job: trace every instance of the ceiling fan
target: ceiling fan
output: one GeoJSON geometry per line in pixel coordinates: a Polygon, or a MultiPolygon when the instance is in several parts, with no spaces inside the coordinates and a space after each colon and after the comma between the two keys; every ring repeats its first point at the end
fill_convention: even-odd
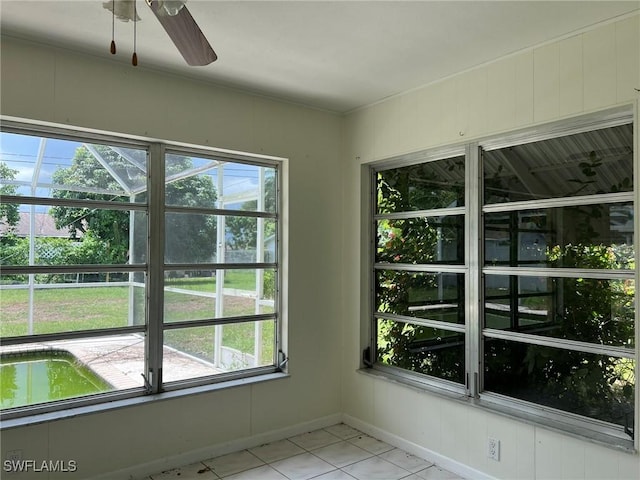
{"type": "MultiPolygon", "coordinates": [[[[189,66],[206,66],[216,60],[217,56],[185,5],[186,0],[144,0],[152,11],[189,66]]],[[[110,0],[103,3],[103,7],[112,12],[113,16],[123,21],[130,21],[136,22],[140,20],[137,11],[135,0],[110,0]]],[[[112,40],[111,52],[115,54],[115,44],[112,40]]],[[[137,57],[134,51],[133,64],[137,65],[137,57]]]]}

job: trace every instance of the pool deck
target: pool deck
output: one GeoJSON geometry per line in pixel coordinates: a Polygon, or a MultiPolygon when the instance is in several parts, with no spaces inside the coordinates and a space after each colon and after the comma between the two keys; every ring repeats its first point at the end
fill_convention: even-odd
{"type": "MultiPolygon", "coordinates": [[[[81,339],[25,344],[17,346],[0,346],[0,353],[23,353],[44,352],[52,350],[63,350],[68,352],[118,390],[143,387],[145,382],[143,378],[145,353],[144,337],[137,334],[89,338],[81,339]]],[[[166,346],[163,347],[163,381],[168,382],[211,375],[224,372],[216,368],[210,363],[166,346]]]]}

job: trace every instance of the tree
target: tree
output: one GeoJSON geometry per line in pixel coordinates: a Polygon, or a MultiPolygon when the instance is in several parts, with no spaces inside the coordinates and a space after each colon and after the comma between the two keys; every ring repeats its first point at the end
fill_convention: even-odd
{"type": "MultiPolygon", "coordinates": [[[[15,234],[16,227],[20,219],[19,206],[17,203],[0,202],[0,225],[7,226],[0,238],[0,265],[15,265],[26,264],[28,260],[28,247],[25,251],[25,246],[15,234]]],[[[0,162],[0,180],[14,180],[18,171],[10,168],[4,162],[0,162]]],[[[18,191],[17,186],[8,184],[0,185],[0,195],[17,195],[18,191]]],[[[2,281],[19,281],[24,279],[19,276],[10,276],[4,275],[2,281]]]]}
{"type": "MultiPolygon", "coordinates": [[[[54,217],[57,229],[68,227],[71,239],[78,239],[91,231],[94,237],[102,240],[106,263],[126,263],[129,239],[129,213],[124,211],[60,206],[50,208],[50,214],[54,217]]],[[[53,174],[54,184],[82,187],[77,190],[85,189],[89,191],[57,189],[52,192],[53,198],[99,200],[115,202],[127,202],[129,198],[116,192],[122,189],[113,177],[85,146],[77,148],[70,167],[57,169],[53,174]],[[92,193],[91,190],[113,190],[115,194],[92,193]]],[[[115,151],[105,146],[95,146],[96,150],[111,165],[124,169],[126,160],[122,159],[115,151]]]]}
{"type": "MultiPolygon", "coordinates": [[[[633,426],[634,361],[630,359],[530,344],[491,339],[485,341],[485,383],[490,390],[627,427],[633,426]]],[[[550,300],[546,303],[541,302],[537,309],[548,312],[548,316],[539,328],[527,332],[527,325],[522,327],[523,332],[595,344],[629,348],[633,346],[635,337],[634,312],[635,285],[632,280],[561,277],[547,279],[550,300]]],[[[601,270],[633,270],[635,266],[633,247],[610,231],[610,206],[600,203],[546,210],[539,227],[541,231],[552,229],[553,224],[563,224],[563,242],[550,241],[546,248],[544,262],[551,267],[601,270]]],[[[595,177],[602,171],[603,162],[592,152],[589,156],[589,161],[580,163],[580,175],[567,181],[576,187],[569,195],[578,195],[594,184],[595,177]]],[[[625,178],[617,185],[611,185],[610,192],[627,191],[631,188],[631,178],[625,178]]],[[[517,288],[511,288],[510,295],[519,301],[532,300],[518,297],[517,288]]],[[[511,258],[511,262],[517,266],[517,258],[511,258]]],[[[514,229],[513,234],[516,239],[518,232],[514,229]]]]}
{"type": "MultiPolygon", "coordinates": [[[[217,224],[216,217],[212,215],[192,214],[181,213],[165,215],[165,259],[167,263],[213,262],[216,250],[217,238],[217,224]]],[[[207,175],[201,176],[192,176],[168,183],[165,187],[165,201],[167,205],[193,207],[198,206],[212,208],[216,207],[217,192],[211,177],[207,175]]],[[[166,177],[187,171],[193,167],[192,159],[172,154],[171,161],[166,164],[166,177]]]]}
{"type": "MultiPolygon", "coordinates": [[[[378,360],[387,364],[461,383],[464,377],[464,344],[457,333],[413,324],[382,319],[378,320],[377,347],[378,360]]],[[[441,208],[463,204],[464,197],[464,161],[456,158],[440,162],[436,165],[423,164],[383,171],[377,174],[377,213],[384,214],[441,208]],[[444,176],[438,175],[438,171],[448,173],[444,176]]],[[[460,217],[451,216],[442,218],[430,217],[378,220],[376,262],[416,264],[433,263],[455,263],[464,257],[460,217]]],[[[464,321],[464,303],[463,280],[461,276],[450,277],[388,269],[376,273],[376,312],[411,316],[410,307],[429,305],[436,308],[439,303],[451,303],[459,305],[454,312],[446,308],[429,310],[432,318],[440,314],[444,320],[464,321]],[[437,299],[432,294],[439,291],[437,299]]]]}
{"type": "MultiPolygon", "coordinates": [[[[4,203],[0,203],[0,225],[6,225],[9,227],[8,231],[12,232],[19,221],[20,217],[18,204],[12,203],[4,203]]],[[[10,168],[4,162],[0,162],[0,180],[14,180],[18,171],[10,168]]],[[[14,196],[18,194],[16,185],[4,185],[0,186],[0,195],[12,195],[14,196]]],[[[6,239],[4,235],[2,239],[6,239]]]]}
{"type": "MultiPolygon", "coordinates": [[[[104,247],[101,257],[96,263],[126,263],[128,255],[133,255],[134,261],[145,261],[147,240],[146,217],[135,212],[77,207],[58,206],[50,208],[50,213],[55,219],[57,228],[69,227],[71,238],[78,238],[90,233],[93,239],[99,239],[104,247]],[[134,245],[135,251],[131,252],[129,243],[130,215],[134,215],[134,245]]],[[[87,199],[114,202],[128,202],[146,199],[146,192],[139,193],[136,199],[122,193],[123,188],[114,177],[86,147],[82,146],[77,149],[70,167],[57,170],[53,175],[55,184],[81,186],[82,192],[58,188],[53,193],[53,198],[68,199],[87,199]],[[92,192],[112,190],[114,194],[92,192]]],[[[214,251],[216,223],[212,216],[193,214],[168,214],[166,218],[165,255],[167,263],[202,261],[209,261],[214,251]]],[[[217,195],[211,178],[207,176],[192,176],[166,184],[165,197],[168,204],[181,206],[214,205],[217,195]]],[[[132,184],[140,185],[146,183],[146,172],[132,164],[109,146],[94,145],[95,150],[116,174],[132,184]]],[[[167,166],[166,176],[184,172],[193,166],[191,158],[172,156],[172,161],[167,166]]]]}
{"type": "MultiPolygon", "coordinates": [[[[256,245],[257,241],[257,224],[256,219],[251,217],[232,216],[227,218],[225,224],[227,229],[231,234],[231,238],[229,242],[230,247],[237,250],[248,249],[254,246],[261,248],[256,245]]],[[[276,212],[276,199],[275,176],[269,176],[265,178],[264,186],[265,200],[264,210],[270,212],[276,212]]],[[[241,210],[248,211],[257,211],[257,200],[250,200],[242,204],[241,210]]],[[[275,233],[275,223],[271,222],[265,222],[265,227],[264,238],[267,238],[275,233]]]]}

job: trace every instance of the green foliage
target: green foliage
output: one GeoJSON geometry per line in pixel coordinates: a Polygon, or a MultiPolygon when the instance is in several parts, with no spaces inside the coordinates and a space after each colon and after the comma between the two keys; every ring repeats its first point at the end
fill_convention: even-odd
{"type": "MultiPolygon", "coordinates": [[[[490,390],[594,418],[624,425],[632,419],[635,377],[633,360],[589,353],[514,342],[488,340],[485,344],[485,381],[490,390]]],[[[597,344],[634,348],[634,307],[635,289],[632,281],[576,278],[561,278],[555,283],[556,293],[561,293],[561,303],[556,307],[555,316],[551,325],[553,336],[597,344]]],[[[593,268],[615,267],[612,255],[585,254],[584,249],[568,248],[570,257],[576,260],[575,268],[584,268],[585,263],[578,262],[583,253],[586,264],[593,268]]]]}
{"type": "MultiPolygon", "coordinates": [[[[92,208],[84,208],[61,206],[54,206],[49,211],[55,220],[57,229],[68,227],[72,240],[87,236],[90,243],[88,250],[92,247],[106,250],[106,257],[116,264],[126,263],[129,239],[129,212],[117,210],[99,210],[92,208]],[[94,245],[98,241],[102,245],[94,245]]],[[[74,186],[83,191],[57,189],[52,192],[53,198],[68,199],[98,200],[114,202],[125,202],[130,200],[119,193],[123,189],[112,176],[86,147],[82,146],[77,149],[70,167],[57,169],[53,174],[53,180],[56,185],[74,186]],[[95,193],[91,190],[112,190],[115,194],[95,193]]],[[[97,145],[96,150],[116,170],[124,170],[126,161],[117,153],[108,147],[97,145]]],[[[98,254],[97,258],[105,258],[105,255],[98,254]]],[[[88,263],[104,263],[102,260],[88,263]]],[[[90,255],[85,256],[90,260],[90,255]]]]}
{"type": "Polygon", "coordinates": [[[263,278],[263,295],[265,299],[275,299],[276,289],[276,272],[273,270],[265,270],[263,278]]]}
{"type": "Polygon", "coordinates": [[[10,234],[3,237],[2,241],[0,241],[0,265],[28,265],[29,255],[29,243],[28,239],[18,237],[13,234],[10,234]]]}
{"type": "MultiPolygon", "coordinates": [[[[0,202],[0,225],[6,225],[10,227],[7,231],[12,232],[13,228],[10,228],[16,226],[20,219],[19,212],[19,206],[16,204],[0,202]]],[[[14,180],[18,171],[10,168],[4,162],[0,162],[0,180],[14,180]]],[[[18,194],[17,187],[14,185],[2,185],[0,188],[0,195],[12,195],[14,196],[18,194]]],[[[0,243],[2,243],[6,237],[4,236],[0,239],[0,243]]]]}
{"type": "MultiPolygon", "coordinates": [[[[557,350],[552,353],[545,347],[529,346],[525,358],[525,364],[530,383],[539,385],[543,394],[565,408],[568,403],[580,413],[616,423],[621,423],[633,402],[633,368],[629,368],[629,361],[625,359],[564,350],[557,350]]],[[[562,338],[583,339],[595,344],[633,347],[635,332],[633,319],[635,290],[633,282],[611,280],[576,278],[564,278],[559,287],[563,293],[563,310],[557,313],[559,328],[556,334],[562,338]]],[[[611,246],[579,244],[550,248],[550,259],[557,258],[566,267],[610,270],[622,268],[621,262],[611,246]]]]}
{"type": "MultiPolygon", "coordinates": [[[[236,216],[231,216],[226,218],[225,226],[227,230],[231,235],[228,243],[231,248],[236,250],[240,250],[256,248],[257,238],[257,223],[256,218],[236,216]]],[[[265,211],[272,212],[276,212],[276,199],[275,176],[267,176],[265,180],[264,190],[265,194],[265,211]]],[[[275,222],[268,221],[264,223],[264,235],[265,239],[275,234],[275,222]]],[[[257,211],[257,200],[250,200],[242,204],[241,210],[248,211],[257,211]]]]}
{"type": "MultiPolygon", "coordinates": [[[[634,360],[501,340],[487,339],[484,345],[485,382],[489,390],[610,422],[624,424],[633,416],[634,360]]],[[[554,314],[545,333],[537,333],[598,344],[621,346],[633,349],[635,336],[634,319],[635,286],[633,281],[574,278],[561,278],[553,282],[552,300],[539,298],[544,303],[535,307],[554,314]]],[[[459,382],[464,373],[464,344],[454,333],[391,320],[378,320],[377,333],[378,362],[459,382]]],[[[632,245],[604,244],[599,240],[603,222],[611,213],[606,205],[564,207],[564,218],[571,220],[572,229],[566,233],[574,242],[548,247],[547,265],[556,267],[607,270],[636,268],[632,245]]],[[[433,263],[438,260],[436,247],[448,243],[455,244],[456,230],[431,218],[378,220],[377,225],[376,261],[394,263],[433,263]]],[[[453,186],[450,192],[418,186],[427,183],[418,173],[404,167],[377,174],[377,213],[405,212],[420,209],[442,208],[460,197],[453,186]]],[[[410,306],[429,303],[430,299],[415,300],[416,292],[432,292],[437,286],[436,275],[419,275],[404,271],[386,270],[376,276],[376,312],[408,316],[410,306]]],[[[582,176],[574,180],[575,190],[567,195],[578,195],[592,185],[603,164],[594,154],[580,165],[582,176]]],[[[489,196],[518,189],[504,183],[500,164],[492,178],[485,178],[485,193],[492,192],[489,196]]],[[[630,179],[624,179],[610,191],[629,191],[630,179]]],[[[536,299],[516,298],[523,305],[536,299]]],[[[456,303],[462,308],[462,297],[458,292],[456,303]]]]}
{"type": "MultiPolygon", "coordinates": [[[[589,186],[596,183],[595,177],[597,177],[598,167],[602,166],[602,161],[596,156],[595,152],[590,152],[588,162],[579,162],[579,167],[584,178],[572,178],[567,180],[568,182],[576,185],[576,190],[570,193],[570,195],[578,195],[589,186]]],[[[596,193],[602,193],[601,191],[596,193]]]]}
{"type": "Polygon", "coordinates": [[[382,363],[460,383],[463,382],[465,365],[464,344],[460,337],[454,332],[387,320],[378,320],[378,358],[382,363]]]}
{"type": "MultiPolygon", "coordinates": [[[[216,217],[211,215],[189,214],[173,214],[165,216],[165,258],[168,263],[174,263],[207,262],[211,260],[216,250],[216,236],[217,226],[216,217]]],[[[217,192],[210,175],[196,175],[165,184],[165,200],[167,205],[190,206],[201,206],[214,207],[217,199],[217,192]]],[[[192,159],[185,157],[180,157],[173,155],[171,162],[167,162],[166,177],[186,171],[193,167],[192,159]]]]}
{"type": "MultiPolygon", "coordinates": [[[[455,333],[391,320],[378,320],[377,353],[379,362],[457,382],[462,382],[464,374],[464,344],[455,333]]],[[[441,262],[442,244],[452,244],[454,250],[458,248],[458,235],[454,219],[424,218],[386,219],[377,222],[376,262],[420,264],[441,262]]],[[[430,165],[423,173],[421,164],[387,171],[377,174],[377,211],[387,213],[438,208],[464,203],[464,189],[455,184],[446,189],[439,186],[448,183],[434,175],[430,165]],[[428,178],[434,183],[420,188],[421,180],[428,178]]],[[[437,304],[443,298],[427,298],[431,292],[438,291],[439,279],[437,275],[416,275],[410,272],[387,270],[376,277],[376,312],[407,315],[411,304],[437,304]]],[[[458,170],[464,171],[464,162],[455,159],[444,164],[445,169],[450,172],[458,170]]],[[[463,308],[463,298],[456,298],[459,308],[463,308]]]]}
{"type": "MultiPolygon", "coordinates": [[[[122,252],[113,249],[100,239],[96,238],[92,231],[88,231],[79,241],[62,238],[40,237],[34,239],[34,265],[69,265],[92,264],[112,264],[118,262],[122,252]]],[[[0,265],[20,265],[25,266],[29,264],[29,239],[13,237],[11,242],[0,242],[0,265]]],[[[69,277],[63,274],[36,274],[36,282],[53,283],[64,283],[77,280],[76,276],[69,277]]],[[[26,281],[27,275],[5,275],[2,280],[6,283],[22,283],[26,281]]],[[[94,274],[91,279],[94,281],[99,279],[106,280],[107,274],[94,274]]],[[[115,279],[112,274],[111,279],[115,279]]],[[[119,274],[117,278],[123,275],[119,274]]]]}
{"type": "MultiPolygon", "coordinates": [[[[77,187],[73,190],[57,189],[53,191],[53,198],[99,200],[117,202],[125,202],[130,200],[121,194],[122,188],[112,176],[86,147],[82,146],[76,150],[71,166],[67,168],[60,168],[53,173],[54,184],[77,187]],[[98,193],[93,193],[92,190],[112,190],[114,194],[98,193]]],[[[122,242],[122,232],[128,228],[128,216],[126,212],[118,211],[103,211],[97,212],[93,209],[57,206],[51,208],[50,212],[55,219],[57,229],[69,227],[71,237],[76,238],[90,229],[100,238],[107,240],[113,238],[118,242],[122,242]]],[[[96,150],[111,165],[124,167],[125,160],[120,157],[115,151],[105,146],[95,146],[96,150]]]]}
{"type": "MultiPolygon", "coordinates": [[[[55,219],[57,228],[69,227],[71,238],[78,238],[91,232],[94,239],[99,239],[107,252],[111,263],[118,264],[127,263],[128,256],[133,253],[133,261],[145,261],[147,240],[145,228],[134,228],[136,252],[131,252],[129,247],[130,213],[126,211],[58,206],[50,208],[50,213],[55,219]]],[[[54,183],[61,185],[87,187],[84,192],[59,188],[53,192],[53,198],[98,200],[114,202],[130,202],[131,198],[121,193],[122,187],[85,146],[77,148],[71,167],[57,170],[53,175],[54,183]],[[96,190],[110,190],[115,194],[91,193],[96,190]]],[[[216,222],[212,216],[189,214],[175,214],[166,216],[165,250],[167,262],[208,261],[215,249],[216,222]]],[[[213,205],[217,197],[211,178],[207,176],[192,176],[166,184],[165,191],[167,204],[184,206],[213,205]]],[[[133,166],[114,150],[107,146],[95,145],[94,147],[115,172],[130,180],[132,184],[144,184],[146,174],[133,166]]],[[[191,158],[174,156],[173,161],[167,165],[167,176],[183,172],[192,167],[191,158]]],[[[142,200],[146,197],[146,193],[141,193],[142,200]]]]}
{"type": "MultiPolygon", "coordinates": [[[[605,421],[625,425],[633,425],[633,393],[635,381],[634,360],[537,345],[488,339],[485,343],[485,382],[490,390],[605,421]]],[[[552,292],[552,301],[537,308],[549,311],[550,317],[546,331],[535,333],[600,345],[634,348],[635,286],[633,281],[609,279],[568,278],[548,279],[552,292]]],[[[546,246],[546,263],[549,267],[597,270],[632,270],[636,267],[633,246],[602,240],[602,225],[609,225],[611,212],[607,205],[593,204],[563,208],[561,220],[568,223],[571,228],[566,228],[562,244],[546,246]]],[[[567,192],[568,196],[583,195],[592,188],[603,168],[603,161],[592,151],[588,159],[579,164],[579,175],[567,181],[574,189],[567,192]]],[[[609,192],[631,191],[632,182],[629,177],[610,187],[609,192]]],[[[484,181],[498,191],[510,190],[507,186],[499,184],[501,179],[496,173],[496,178],[484,181]]],[[[554,209],[549,209],[547,215],[551,216],[554,209]]],[[[525,304],[526,298],[517,301],[525,304]]]]}
{"type": "Polygon", "coordinates": [[[381,262],[416,264],[427,263],[441,263],[445,261],[452,263],[460,263],[463,257],[462,227],[462,218],[457,216],[450,216],[446,217],[437,217],[398,219],[391,220],[385,219],[378,221],[376,261],[381,262]]]}
{"type": "Polygon", "coordinates": [[[464,177],[465,165],[462,156],[435,162],[430,162],[382,171],[377,174],[377,204],[379,213],[402,212],[459,206],[464,205],[464,177]]]}

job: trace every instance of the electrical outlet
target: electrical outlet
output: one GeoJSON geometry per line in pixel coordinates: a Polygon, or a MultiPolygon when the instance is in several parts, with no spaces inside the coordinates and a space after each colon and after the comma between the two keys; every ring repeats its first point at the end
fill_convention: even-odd
{"type": "Polygon", "coordinates": [[[500,441],[497,439],[489,437],[487,447],[487,457],[496,461],[500,461],[500,441]]]}
{"type": "Polygon", "coordinates": [[[22,460],[22,450],[10,450],[12,451],[7,451],[6,458],[6,460],[13,461],[11,462],[16,462],[22,460]]]}

